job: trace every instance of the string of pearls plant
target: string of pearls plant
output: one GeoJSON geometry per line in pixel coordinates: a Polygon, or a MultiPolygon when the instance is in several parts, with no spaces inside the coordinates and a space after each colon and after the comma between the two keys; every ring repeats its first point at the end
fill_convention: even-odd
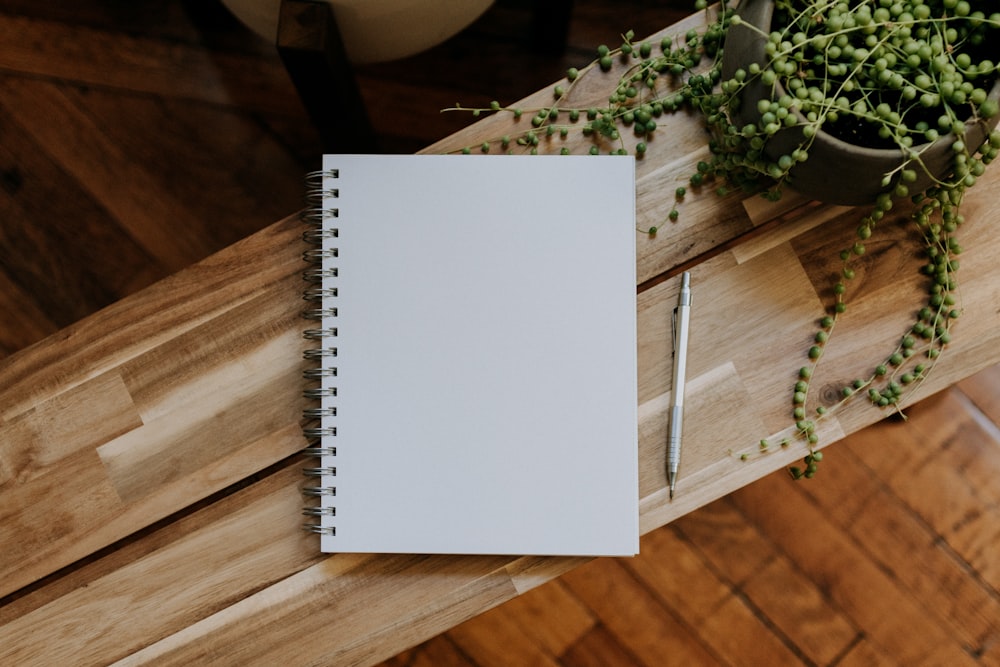
{"type": "MultiPolygon", "coordinates": [[[[536,152],[541,143],[577,130],[591,138],[590,153],[627,154],[623,134],[632,131],[638,158],[649,150],[661,116],[681,110],[699,111],[711,132],[711,159],[699,163],[689,182],[693,187],[713,183],[721,193],[735,187],[777,200],[785,185],[799,189],[810,180],[804,167],[824,151],[829,138],[873,149],[891,149],[891,163],[862,198],[870,205],[841,255],[842,267],[833,289],[836,298],[820,321],[792,392],[791,411],[797,436],[809,446],[803,465],[790,468],[792,477],[813,477],[819,460],[817,422],[851,399],[862,395],[879,408],[895,409],[929,372],[951,339],[953,323],[962,315],[956,296],[960,246],[956,235],[964,220],[959,208],[966,192],[1000,152],[1000,134],[995,130],[1000,92],[997,63],[990,56],[1000,50],[1000,11],[983,11],[994,3],[964,0],[774,0],[763,26],[743,18],[743,9],[760,0],[744,0],[736,10],[728,0],[707,9],[705,0],[697,0],[696,7],[709,13],[706,27],[655,43],[635,41],[633,32],[626,33],[617,49],[601,46],[590,65],[567,71],[566,82],[555,87],[552,106],[526,111],[493,103],[486,109],[470,109],[474,115],[490,112],[530,117],[524,130],[466,150],[536,152]],[[901,203],[922,243],[929,297],[893,350],[864,377],[851,382],[832,405],[816,405],[810,394],[813,377],[840,316],[847,310],[846,293],[873,233],[901,203]],[[612,71],[617,61],[628,64],[604,107],[567,107],[569,92],[586,75],[612,71]],[[755,44],[756,54],[743,60],[723,56],[735,34],[755,44]]],[[[674,195],[680,204],[688,188],[681,186],[674,195]]],[[[675,205],[664,225],[680,215],[675,205]]],[[[770,451],[770,442],[760,441],[759,452],[770,451]]],[[[657,227],[638,231],[654,235],[657,227]]]]}

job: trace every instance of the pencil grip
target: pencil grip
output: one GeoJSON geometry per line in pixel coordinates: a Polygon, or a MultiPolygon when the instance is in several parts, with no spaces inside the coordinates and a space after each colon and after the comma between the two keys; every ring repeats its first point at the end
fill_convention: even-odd
{"type": "Polygon", "coordinates": [[[668,440],[667,438],[668,450],[667,459],[672,470],[675,472],[679,463],[681,439],[683,427],[683,406],[679,405],[671,406],[669,423],[668,440]]]}

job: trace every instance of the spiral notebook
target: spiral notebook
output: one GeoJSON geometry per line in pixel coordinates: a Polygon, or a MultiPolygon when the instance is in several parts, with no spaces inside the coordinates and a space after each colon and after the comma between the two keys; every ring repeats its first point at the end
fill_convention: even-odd
{"type": "Polygon", "coordinates": [[[303,215],[310,243],[307,298],[313,305],[306,314],[318,324],[306,331],[310,406],[306,434],[315,441],[306,452],[318,459],[304,492],[316,502],[305,510],[325,552],[575,555],[634,555],[638,550],[638,504],[634,159],[622,156],[409,156],[326,155],[322,170],[307,177],[310,206],[303,215]]]}

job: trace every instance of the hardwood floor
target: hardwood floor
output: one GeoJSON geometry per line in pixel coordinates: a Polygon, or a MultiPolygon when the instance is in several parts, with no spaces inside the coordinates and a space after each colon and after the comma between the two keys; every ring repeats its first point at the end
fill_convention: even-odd
{"type": "MultiPolygon", "coordinates": [[[[1000,368],[994,367],[910,409],[908,421],[888,420],[830,448],[817,479],[795,483],[778,473],[644,537],[638,558],[597,560],[390,660],[386,665],[1000,665],[1000,368]]],[[[318,164],[319,143],[272,48],[250,34],[212,2],[101,0],[55,3],[3,0],[0,8],[0,356],[8,355],[298,209],[304,173],[318,164]]],[[[461,36],[415,59],[360,68],[358,78],[384,152],[412,152],[463,126],[469,118],[437,111],[456,102],[474,106],[496,98],[510,102],[558,78],[567,66],[585,63],[596,44],[614,41],[620,31],[651,32],[689,11],[685,1],[577,0],[565,54],[548,56],[532,48],[529,0],[504,0],[461,36]]]]}

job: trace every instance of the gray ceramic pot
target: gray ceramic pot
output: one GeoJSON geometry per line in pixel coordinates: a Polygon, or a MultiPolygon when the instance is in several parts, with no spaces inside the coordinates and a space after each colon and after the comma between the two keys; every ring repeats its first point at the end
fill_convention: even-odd
{"type": "MultiPolygon", "coordinates": [[[[789,175],[789,185],[806,196],[825,202],[844,205],[872,204],[878,195],[893,188],[895,184],[882,186],[883,177],[906,161],[904,153],[896,148],[873,148],[851,144],[820,130],[816,135],[807,160],[795,165],[789,175]]],[[[738,25],[729,27],[724,48],[722,74],[724,80],[731,78],[735,71],[754,62],[764,65],[767,61],[765,53],[765,39],[748,27],[738,25]]],[[[927,170],[918,169],[918,181],[909,185],[910,192],[920,192],[932,184],[934,176],[946,175],[952,168],[951,148],[956,136],[949,134],[928,145],[914,147],[923,157],[927,170]]],[[[737,11],[743,20],[765,31],[769,31],[774,7],[773,0],[742,0],[737,11]]],[[[781,130],[768,140],[764,151],[774,160],[793,151],[803,141],[803,134],[797,126],[781,130]]],[[[756,81],[744,87],[739,119],[744,123],[759,123],[760,117],[756,102],[770,94],[756,81]]],[[[966,144],[979,147],[1000,119],[999,115],[987,120],[971,120],[966,123],[966,144]]],[[[1000,102],[1000,80],[990,90],[989,96],[1000,102]]],[[[780,88],[775,95],[780,96],[784,91],[780,88]]]]}

